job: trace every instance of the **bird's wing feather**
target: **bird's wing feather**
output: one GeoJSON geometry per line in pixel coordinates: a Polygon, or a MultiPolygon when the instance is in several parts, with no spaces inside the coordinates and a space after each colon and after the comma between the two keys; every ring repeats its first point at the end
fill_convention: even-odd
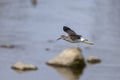
{"type": "Polygon", "coordinates": [[[64,26],[63,25],[63,29],[69,36],[73,35],[77,35],[73,30],[68,27],[64,26]]]}
{"type": "Polygon", "coordinates": [[[73,40],[75,40],[80,39],[81,35],[72,35],[69,37],[73,40]]]}

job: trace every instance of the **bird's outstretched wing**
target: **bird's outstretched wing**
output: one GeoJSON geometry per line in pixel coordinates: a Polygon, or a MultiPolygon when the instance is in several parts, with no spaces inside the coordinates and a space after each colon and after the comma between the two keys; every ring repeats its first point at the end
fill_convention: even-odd
{"type": "Polygon", "coordinates": [[[73,35],[77,35],[73,30],[66,26],[63,26],[63,30],[70,36],[73,35]]]}
{"type": "Polygon", "coordinates": [[[77,35],[76,32],[73,31],[73,30],[66,26],[63,26],[63,30],[69,35],[72,40],[76,40],[81,38],[79,37],[83,37],[81,35],[77,35]]]}

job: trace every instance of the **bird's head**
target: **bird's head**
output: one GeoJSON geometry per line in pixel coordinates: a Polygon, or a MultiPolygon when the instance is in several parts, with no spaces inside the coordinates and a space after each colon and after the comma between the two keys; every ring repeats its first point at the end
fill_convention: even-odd
{"type": "Polygon", "coordinates": [[[65,35],[61,35],[60,38],[56,39],[58,40],[63,39],[63,40],[67,37],[65,35]]]}

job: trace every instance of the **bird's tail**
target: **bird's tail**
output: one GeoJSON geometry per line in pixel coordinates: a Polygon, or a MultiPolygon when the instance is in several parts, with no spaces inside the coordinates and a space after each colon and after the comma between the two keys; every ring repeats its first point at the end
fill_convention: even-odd
{"type": "Polygon", "coordinates": [[[94,43],[90,41],[85,40],[84,42],[83,40],[83,43],[91,45],[94,45],[94,43]]]}

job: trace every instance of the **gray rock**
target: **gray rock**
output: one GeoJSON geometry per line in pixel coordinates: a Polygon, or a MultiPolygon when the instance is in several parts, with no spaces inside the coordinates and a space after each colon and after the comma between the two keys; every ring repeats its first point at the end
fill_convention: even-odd
{"type": "Polygon", "coordinates": [[[97,57],[93,56],[89,56],[91,57],[88,57],[87,62],[93,64],[102,62],[101,61],[101,59],[97,57]]]}
{"type": "Polygon", "coordinates": [[[81,51],[80,48],[70,48],[66,49],[57,57],[47,62],[48,65],[58,66],[67,67],[75,67],[73,66],[85,67],[85,64],[83,56],[81,51]]]}
{"type": "Polygon", "coordinates": [[[35,70],[39,69],[35,66],[31,64],[21,63],[23,62],[19,62],[15,63],[12,67],[12,69],[17,70],[24,71],[28,70],[26,71],[31,70],[35,70]]]}

